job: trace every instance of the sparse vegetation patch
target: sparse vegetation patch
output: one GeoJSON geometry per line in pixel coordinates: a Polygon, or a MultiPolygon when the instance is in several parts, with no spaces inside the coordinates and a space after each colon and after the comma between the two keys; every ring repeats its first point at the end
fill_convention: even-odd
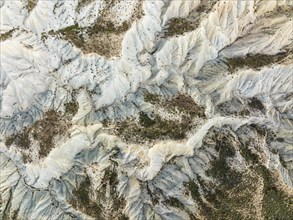
{"type": "Polygon", "coordinates": [[[265,112],[265,108],[261,101],[257,98],[255,97],[254,97],[250,99],[248,103],[248,106],[251,108],[256,109],[264,113],[265,112]]]}
{"type": "Polygon", "coordinates": [[[162,98],[160,95],[146,92],[144,95],[144,101],[147,102],[151,103],[152,104],[156,104],[161,103],[159,102],[163,99],[162,98]]]}
{"type": "Polygon", "coordinates": [[[231,158],[235,156],[236,150],[234,146],[233,142],[235,142],[234,138],[231,135],[216,131],[214,135],[216,142],[215,150],[219,153],[219,157],[211,162],[211,167],[207,172],[207,176],[211,176],[217,180],[222,184],[225,184],[227,188],[229,187],[233,187],[239,184],[241,180],[241,173],[231,168],[227,161],[228,158],[231,158]]]}
{"type": "Polygon", "coordinates": [[[46,157],[54,146],[54,137],[64,135],[65,133],[68,129],[70,125],[68,121],[64,120],[60,114],[56,112],[51,110],[51,111],[47,112],[42,120],[40,120],[33,124],[31,132],[33,138],[39,142],[40,146],[39,156],[42,158],[42,157],[46,157]]]}
{"type": "Polygon", "coordinates": [[[265,219],[280,219],[289,220],[293,215],[293,198],[292,193],[291,191],[291,196],[277,185],[278,181],[266,167],[262,166],[257,166],[256,170],[262,178],[263,180],[264,186],[263,191],[262,212],[265,219]]]}
{"type": "Polygon", "coordinates": [[[117,187],[118,182],[117,173],[111,168],[105,169],[105,171],[101,186],[94,194],[91,184],[90,178],[86,175],[84,179],[72,193],[72,197],[69,202],[74,208],[79,210],[88,215],[96,219],[128,219],[128,217],[121,213],[125,205],[125,202],[123,198],[118,196],[117,187]],[[94,196],[96,192],[96,197],[94,196]]]}
{"type": "Polygon", "coordinates": [[[72,26],[63,29],[56,32],[51,31],[49,34],[53,35],[57,35],[61,36],[72,43],[74,45],[82,50],[85,54],[92,53],[96,53],[109,58],[113,56],[119,56],[121,48],[121,41],[124,33],[129,27],[128,23],[123,23],[123,25],[117,27],[110,21],[104,21],[100,18],[94,25],[93,27],[85,28],[81,28],[76,24],[72,26]]]}
{"type": "MultiPolygon", "coordinates": [[[[248,142],[238,142],[228,133],[219,130],[211,129],[209,138],[212,138],[215,142],[215,148],[219,155],[210,163],[211,167],[207,170],[206,174],[214,180],[204,180],[197,175],[196,179],[185,183],[185,186],[192,198],[199,206],[200,216],[206,219],[258,219],[262,217],[265,219],[280,219],[289,220],[293,214],[293,201],[292,192],[289,193],[279,186],[280,182],[266,167],[261,164],[261,161],[257,154],[253,153],[248,147],[252,144],[248,142]],[[234,158],[237,150],[239,150],[248,166],[243,172],[237,171],[226,161],[234,158]]],[[[205,147],[209,147],[205,143],[205,147]]]]}
{"type": "Polygon", "coordinates": [[[184,209],[185,207],[183,203],[182,205],[182,202],[178,199],[174,197],[170,197],[165,201],[167,205],[181,209],[184,209]]]}
{"type": "Polygon", "coordinates": [[[114,127],[114,133],[122,138],[128,142],[137,142],[141,143],[145,141],[151,141],[164,139],[181,140],[185,138],[188,131],[192,130],[193,124],[193,119],[196,117],[203,119],[205,119],[205,109],[195,103],[193,99],[189,96],[185,94],[180,94],[176,96],[169,100],[165,100],[160,96],[155,94],[149,93],[145,93],[144,100],[154,105],[154,108],[162,108],[162,111],[164,111],[171,115],[181,116],[176,119],[171,117],[167,118],[162,117],[158,112],[153,112],[152,116],[145,112],[140,112],[139,115],[138,120],[132,119],[128,119],[118,122],[103,121],[104,127],[114,127]]]}
{"type": "Polygon", "coordinates": [[[14,29],[11,30],[3,34],[0,34],[0,42],[4,41],[12,37],[12,35],[14,31],[14,29]]]}
{"type": "Polygon", "coordinates": [[[196,117],[205,118],[205,108],[201,106],[194,102],[193,98],[185,94],[180,94],[169,100],[168,100],[163,104],[165,105],[167,109],[176,110],[177,110],[180,112],[182,112],[192,117],[196,117]]]}
{"type": "Polygon", "coordinates": [[[140,119],[139,123],[133,120],[126,120],[115,124],[115,130],[116,134],[124,139],[129,142],[143,142],[147,140],[169,139],[178,140],[186,138],[186,133],[191,127],[191,122],[187,121],[181,122],[169,120],[163,120],[160,116],[156,115],[154,119],[150,119],[145,112],[140,114],[140,119]]]}
{"type": "Polygon", "coordinates": [[[78,111],[79,106],[77,102],[76,101],[72,101],[70,102],[65,104],[65,115],[70,115],[74,116],[78,111]]]}
{"type": "Polygon", "coordinates": [[[69,201],[72,206],[76,209],[80,210],[88,215],[96,218],[97,219],[103,219],[102,216],[102,211],[98,204],[92,201],[90,197],[91,193],[91,184],[90,180],[88,176],[85,177],[85,178],[76,189],[72,191],[73,196],[71,200],[69,201]]]}
{"type": "MultiPolygon", "coordinates": [[[[106,5],[98,19],[91,27],[81,28],[76,24],[72,26],[65,28],[55,32],[53,31],[48,33],[52,35],[57,35],[71,42],[75,46],[80,49],[86,54],[92,53],[96,53],[102,56],[109,58],[119,56],[121,52],[121,44],[123,37],[125,33],[130,27],[133,21],[139,19],[140,14],[138,9],[134,11],[134,12],[131,18],[120,25],[115,23],[110,15],[112,14],[111,8],[118,2],[115,0],[106,1],[106,5]]],[[[86,5],[92,2],[94,0],[80,0],[78,4],[77,9],[79,11],[86,5]]],[[[141,4],[138,4],[137,7],[141,8],[141,4]]]]}
{"type": "Polygon", "coordinates": [[[171,19],[168,24],[166,29],[165,30],[165,37],[170,37],[184,34],[185,32],[189,32],[195,30],[196,26],[193,22],[189,21],[185,18],[173,18],[175,19],[171,19]]]}
{"type": "Polygon", "coordinates": [[[13,144],[14,143],[19,147],[24,149],[28,149],[31,143],[29,137],[30,129],[26,128],[24,131],[16,135],[11,136],[7,138],[5,143],[9,146],[13,144]]]}
{"type": "Polygon", "coordinates": [[[80,12],[81,9],[87,5],[88,5],[93,2],[95,1],[93,0],[78,0],[78,4],[76,9],[78,13],[79,12],[80,12]]]}
{"type": "MultiPolygon", "coordinates": [[[[65,113],[63,114],[54,110],[50,110],[44,114],[43,118],[33,123],[31,126],[27,127],[21,132],[17,134],[7,137],[5,141],[6,146],[9,147],[14,144],[21,149],[25,150],[30,149],[33,140],[37,142],[39,146],[39,157],[42,158],[46,157],[55,146],[54,142],[56,137],[64,136],[65,137],[69,136],[68,130],[71,126],[71,121],[70,123],[71,118],[75,115],[78,109],[78,104],[75,102],[70,102],[65,105],[65,113]]],[[[23,160],[30,161],[29,155],[23,154],[23,160]]]]}
{"type": "Polygon", "coordinates": [[[145,93],[144,97],[144,101],[148,102],[156,106],[157,107],[164,107],[167,111],[171,112],[175,112],[177,111],[180,113],[182,113],[187,117],[193,118],[194,117],[206,118],[205,113],[205,108],[201,106],[198,105],[193,99],[193,98],[186,94],[181,93],[168,100],[164,99],[160,95],[149,93],[145,93]]]}
{"type": "Polygon", "coordinates": [[[262,67],[270,65],[279,62],[287,56],[287,53],[280,53],[275,55],[259,54],[248,54],[244,57],[240,57],[228,58],[227,61],[227,65],[228,63],[230,73],[233,73],[239,69],[246,67],[254,69],[258,69],[262,67]]]}
{"type": "Polygon", "coordinates": [[[37,4],[38,0],[27,0],[28,2],[27,3],[27,7],[29,12],[33,10],[37,4]]]}
{"type": "Polygon", "coordinates": [[[216,4],[217,0],[210,0],[208,1],[203,1],[192,11],[190,13],[186,18],[177,17],[177,18],[170,19],[165,28],[164,33],[164,37],[168,38],[181,35],[187,32],[193,31],[194,30],[198,27],[200,23],[207,15],[212,9],[215,4],[216,4]]]}
{"type": "Polygon", "coordinates": [[[265,114],[266,110],[266,109],[263,103],[256,97],[248,98],[244,101],[245,100],[240,101],[238,98],[234,97],[232,99],[219,104],[215,107],[216,111],[220,112],[223,115],[229,115],[244,116],[242,117],[248,116],[256,112],[256,111],[265,114]]]}

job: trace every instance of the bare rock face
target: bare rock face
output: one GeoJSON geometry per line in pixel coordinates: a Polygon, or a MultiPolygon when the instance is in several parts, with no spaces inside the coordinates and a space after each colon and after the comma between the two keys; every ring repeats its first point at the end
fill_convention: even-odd
{"type": "Polygon", "coordinates": [[[6,0],[0,2],[0,56],[0,219],[53,219],[143,220],[148,219],[292,219],[293,211],[293,6],[292,1],[272,0],[268,1],[172,0],[26,0],[20,1],[6,0]]]}

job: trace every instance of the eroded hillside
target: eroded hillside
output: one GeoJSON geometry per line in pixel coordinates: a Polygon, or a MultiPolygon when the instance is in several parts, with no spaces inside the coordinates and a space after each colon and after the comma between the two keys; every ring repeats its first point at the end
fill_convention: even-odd
{"type": "Polygon", "coordinates": [[[215,0],[70,0],[33,0],[13,1],[0,1],[0,46],[1,50],[0,93],[0,219],[96,219],[100,220],[189,219],[273,219],[291,220],[293,214],[293,74],[293,2],[284,0],[227,1],[215,0]]]}

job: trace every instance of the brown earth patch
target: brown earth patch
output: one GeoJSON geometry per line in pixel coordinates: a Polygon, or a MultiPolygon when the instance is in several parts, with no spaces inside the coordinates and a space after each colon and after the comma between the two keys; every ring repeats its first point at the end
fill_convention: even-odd
{"type": "Polygon", "coordinates": [[[258,54],[248,54],[244,57],[239,57],[229,58],[227,59],[227,63],[229,68],[229,72],[232,73],[236,72],[239,69],[246,67],[258,70],[262,67],[277,63],[278,63],[288,56],[288,53],[284,52],[285,53],[274,54],[276,55],[258,54]]]}
{"type": "Polygon", "coordinates": [[[205,108],[196,104],[192,98],[185,94],[180,94],[169,100],[164,100],[160,95],[149,93],[145,93],[144,98],[146,102],[149,102],[154,105],[154,108],[162,108],[163,110],[171,115],[180,115],[180,118],[164,118],[159,113],[155,113],[151,116],[145,112],[140,112],[138,119],[132,118],[116,122],[105,121],[104,124],[105,128],[112,132],[123,139],[127,142],[135,142],[142,143],[146,141],[165,140],[163,139],[181,140],[186,138],[187,133],[191,130],[194,125],[194,119],[197,118],[205,119],[205,108]]]}
{"type": "Polygon", "coordinates": [[[0,34],[0,42],[4,41],[12,37],[12,35],[14,31],[14,29],[11,30],[3,34],[0,34]]]}
{"type": "MultiPolygon", "coordinates": [[[[13,144],[14,144],[21,149],[26,150],[30,149],[33,141],[38,143],[39,147],[39,157],[42,158],[46,157],[55,146],[55,142],[56,138],[61,137],[69,137],[69,129],[71,126],[71,118],[76,114],[78,109],[78,104],[73,101],[65,104],[65,110],[64,114],[61,113],[54,110],[50,110],[45,113],[42,119],[35,122],[30,126],[23,129],[23,131],[16,134],[10,136],[5,139],[5,143],[8,148],[13,144]]],[[[24,152],[23,157],[24,162],[31,161],[30,156],[24,152]]]]}
{"type": "MultiPolygon", "coordinates": [[[[116,57],[120,56],[122,48],[121,45],[125,32],[130,28],[133,22],[141,18],[142,14],[142,3],[137,4],[137,6],[129,20],[124,22],[120,25],[115,24],[110,15],[114,13],[110,10],[117,2],[117,0],[109,0],[105,3],[107,3],[100,16],[93,26],[85,28],[81,28],[76,24],[72,26],[62,29],[56,32],[52,31],[48,33],[52,35],[57,35],[67,40],[82,51],[85,54],[96,53],[107,58],[116,57]]],[[[80,0],[78,9],[84,5],[88,3],[93,0],[80,0]]]]}
{"type": "Polygon", "coordinates": [[[28,0],[27,7],[29,12],[33,10],[34,9],[38,2],[38,0],[28,0]]]}
{"type": "Polygon", "coordinates": [[[202,1],[199,6],[192,10],[186,18],[176,18],[170,19],[165,28],[164,29],[164,37],[168,38],[184,34],[184,33],[192,31],[196,29],[199,25],[202,20],[207,17],[208,13],[212,10],[213,6],[216,4],[217,0],[213,0],[211,1],[202,1]]]}
{"type": "Polygon", "coordinates": [[[128,219],[128,217],[123,214],[123,209],[125,205],[124,199],[118,195],[117,188],[118,182],[117,173],[113,169],[109,168],[105,170],[105,171],[101,186],[96,192],[97,197],[95,199],[93,192],[93,188],[91,187],[91,183],[90,178],[86,175],[83,181],[78,185],[76,189],[74,189],[72,193],[72,197],[69,202],[74,208],[79,210],[88,215],[96,219],[104,220],[111,219],[128,219]],[[108,194],[111,197],[107,197],[108,194]]]}
{"type": "MultiPolygon", "coordinates": [[[[289,220],[293,214],[293,203],[292,190],[288,191],[289,189],[281,186],[280,181],[273,172],[268,169],[263,165],[257,152],[253,152],[249,148],[250,144],[240,140],[241,142],[228,133],[223,133],[217,129],[211,129],[210,138],[216,142],[210,145],[204,139],[205,148],[214,147],[219,155],[211,163],[209,169],[205,172],[213,180],[204,180],[198,175],[195,180],[185,183],[187,191],[194,201],[199,205],[200,215],[203,219],[284,219],[289,220]],[[235,159],[235,155],[237,150],[244,159],[247,166],[243,171],[237,170],[227,162],[235,159]]],[[[253,131],[259,135],[257,130],[253,131]]]]}

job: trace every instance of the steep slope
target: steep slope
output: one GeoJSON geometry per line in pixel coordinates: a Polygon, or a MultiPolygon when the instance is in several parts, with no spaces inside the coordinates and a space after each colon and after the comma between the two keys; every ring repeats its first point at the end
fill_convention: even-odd
{"type": "Polygon", "coordinates": [[[293,12],[293,2],[288,0],[223,1],[147,0],[39,0],[7,1],[0,2],[0,52],[1,57],[0,92],[0,219],[280,219],[289,220],[293,214],[293,95],[293,12]]]}

